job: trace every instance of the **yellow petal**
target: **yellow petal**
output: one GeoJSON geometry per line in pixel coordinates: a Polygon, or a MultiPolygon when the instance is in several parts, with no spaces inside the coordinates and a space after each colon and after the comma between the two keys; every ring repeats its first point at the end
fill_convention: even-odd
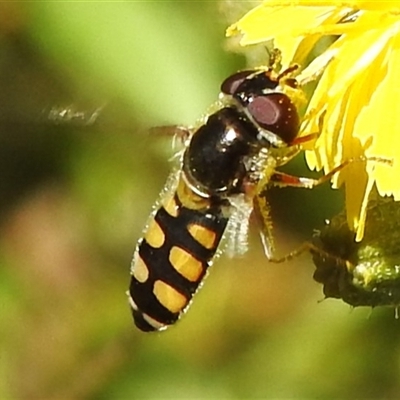
{"type": "Polygon", "coordinates": [[[398,73],[400,66],[400,39],[398,34],[393,36],[381,60],[376,60],[382,67],[374,69],[376,75],[380,75],[381,79],[374,92],[371,97],[370,104],[360,114],[354,129],[356,136],[361,137],[367,132],[373,136],[373,143],[367,151],[367,156],[378,156],[386,158],[390,158],[394,160],[394,165],[389,168],[387,166],[377,164],[372,173],[373,176],[376,181],[378,190],[381,195],[394,195],[395,199],[400,199],[400,150],[400,145],[398,147],[400,127],[400,89],[398,83],[398,73]],[[385,57],[387,60],[386,64],[384,61],[385,57]]]}
{"type": "Polygon", "coordinates": [[[400,148],[397,144],[400,130],[400,88],[398,81],[400,66],[400,1],[324,1],[296,0],[290,1],[266,1],[248,13],[228,30],[227,34],[242,33],[241,45],[258,43],[273,39],[275,44],[282,52],[282,65],[287,66],[294,62],[303,66],[319,39],[327,35],[339,35],[338,39],[300,74],[299,81],[303,84],[319,77],[319,82],[311,98],[301,126],[301,135],[319,133],[318,139],[313,142],[303,144],[308,165],[312,168],[328,172],[345,160],[353,158],[359,159],[339,172],[332,181],[334,187],[345,184],[348,223],[356,232],[357,241],[362,238],[369,194],[376,184],[380,194],[393,194],[396,199],[400,199],[400,148]],[[357,13],[357,18],[352,21],[343,22],[342,17],[357,13]],[[363,156],[378,158],[382,161],[360,161],[363,156]],[[395,160],[393,167],[389,167],[382,162],[390,158],[395,160]]]}
{"type": "Polygon", "coordinates": [[[392,0],[394,1],[357,1],[353,0],[345,3],[351,5],[355,8],[366,10],[375,11],[379,10],[384,11],[390,11],[394,13],[399,12],[400,10],[395,10],[400,8],[400,1],[392,0]]]}
{"type": "Polygon", "coordinates": [[[286,3],[291,4],[290,2],[266,2],[261,5],[253,9],[237,22],[228,28],[227,32],[227,36],[231,36],[239,33],[243,35],[240,43],[242,46],[264,42],[273,39],[275,40],[275,44],[282,52],[283,57],[282,61],[283,65],[289,65],[293,59],[297,49],[303,38],[300,36],[306,26],[316,27],[329,17],[331,13],[335,11],[335,7],[330,6],[324,7],[309,7],[299,6],[283,7],[286,3]]]}

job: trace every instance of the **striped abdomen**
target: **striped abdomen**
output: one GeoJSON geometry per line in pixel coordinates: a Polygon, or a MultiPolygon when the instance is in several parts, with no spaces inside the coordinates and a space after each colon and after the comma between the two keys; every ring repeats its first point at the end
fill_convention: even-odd
{"type": "Polygon", "coordinates": [[[217,249],[227,223],[227,218],[221,215],[221,204],[214,204],[213,199],[204,199],[192,192],[181,179],[176,192],[165,199],[154,215],[149,224],[142,240],[137,247],[132,263],[130,288],[129,293],[133,316],[136,326],[143,331],[161,330],[176,322],[187,306],[205,276],[217,249]]]}

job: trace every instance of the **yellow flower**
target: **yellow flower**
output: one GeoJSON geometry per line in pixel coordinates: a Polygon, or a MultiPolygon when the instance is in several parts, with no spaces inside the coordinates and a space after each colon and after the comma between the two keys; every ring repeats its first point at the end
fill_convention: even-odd
{"type": "Polygon", "coordinates": [[[339,172],[333,180],[333,187],[345,184],[347,217],[350,228],[355,231],[357,241],[362,239],[368,199],[375,186],[381,196],[393,196],[396,201],[400,199],[400,1],[319,1],[300,0],[296,1],[266,1],[249,12],[240,20],[228,29],[227,35],[242,34],[240,43],[244,46],[263,42],[273,39],[274,45],[282,51],[282,63],[284,67],[296,63],[303,67],[319,39],[329,36],[335,38],[327,48],[300,72],[298,78],[301,85],[320,77],[310,100],[302,124],[301,135],[318,133],[318,140],[305,146],[307,163],[311,169],[329,171],[345,160],[364,157],[393,160],[392,167],[380,161],[354,162],[339,172]]]}

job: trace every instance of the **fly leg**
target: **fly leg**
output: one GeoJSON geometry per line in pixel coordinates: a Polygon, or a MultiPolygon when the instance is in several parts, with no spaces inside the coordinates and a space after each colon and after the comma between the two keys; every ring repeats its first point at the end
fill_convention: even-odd
{"type": "Polygon", "coordinates": [[[347,265],[348,262],[332,255],[312,243],[308,241],[303,243],[297,248],[281,257],[277,257],[274,255],[275,251],[275,245],[274,241],[272,220],[270,216],[270,207],[264,195],[258,195],[254,200],[253,216],[254,216],[259,226],[260,237],[267,260],[274,263],[282,263],[293,259],[308,251],[317,253],[322,257],[332,259],[339,264],[345,263],[347,265]]]}
{"type": "Polygon", "coordinates": [[[374,162],[381,163],[391,166],[393,163],[393,161],[389,159],[378,157],[369,157],[359,156],[361,157],[350,158],[346,160],[334,168],[326,174],[318,178],[314,178],[300,177],[294,176],[277,171],[273,173],[268,183],[271,185],[281,187],[294,187],[311,189],[330,180],[334,175],[342,170],[346,167],[354,163],[359,162],[365,162],[370,161],[374,162]]]}
{"type": "MultiPolygon", "coordinates": [[[[276,263],[281,263],[292,259],[307,251],[316,252],[323,257],[334,259],[337,263],[341,264],[345,263],[348,268],[351,268],[351,265],[347,265],[348,261],[340,259],[321,249],[309,241],[305,242],[296,249],[281,257],[275,257],[274,254],[275,249],[272,231],[272,223],[269,211],[269,207],[266,196],[268,190],[265,186],[254,199],[254,210],[255,216],[261,226],[260,233],[264,251],[269,261],[276,263]]],[[[346,167],[356,162],[365,162],[369,161],[392,165],[392,160],[378,157],[362,157],[349,158],[343,162],[326,174],[318,178],[297,177],[282,172],[276,171],[271,175],[266,186],[270,185],[281,187],[293,187],[311,189],[324,183],[332,179],[334,175],[342,170],[346,167]]]]}

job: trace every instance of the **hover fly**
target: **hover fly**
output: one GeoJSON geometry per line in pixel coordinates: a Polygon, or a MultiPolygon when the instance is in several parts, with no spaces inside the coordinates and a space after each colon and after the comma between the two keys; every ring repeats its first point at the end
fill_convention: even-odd
{"type": "Polygon", "coordinates": [[[196,128],[186,130],[187,141],[180,155],[179,169],[173,172],[159,201],[156,205],[134,254],[131,269],[131,282],[128,294],[133,317],[137,327],[143,331],[160,331],[175,323],[188,307],[192,298],[206,275],[225,233],[228,237],[228,250],[231,254],[246,251],[246,238],[248,222],[251,212],[255,212],[265,221],[262,236],[268,259],[274,260],[267,204],[265,196],[268,185],[312,187],[321,181],[294,177],[278,172],[276,168],[288,162],[300,151],[299,144],[305,138],[298,138],[299,128],[298,110],[288,94],[287,89],[297,90],[297,81],[290,77],[295,67],[278,74],[270,68],[241,71],[230,76],[222,83],[220,97],[214,112],[204,118],[196,128]]]}

